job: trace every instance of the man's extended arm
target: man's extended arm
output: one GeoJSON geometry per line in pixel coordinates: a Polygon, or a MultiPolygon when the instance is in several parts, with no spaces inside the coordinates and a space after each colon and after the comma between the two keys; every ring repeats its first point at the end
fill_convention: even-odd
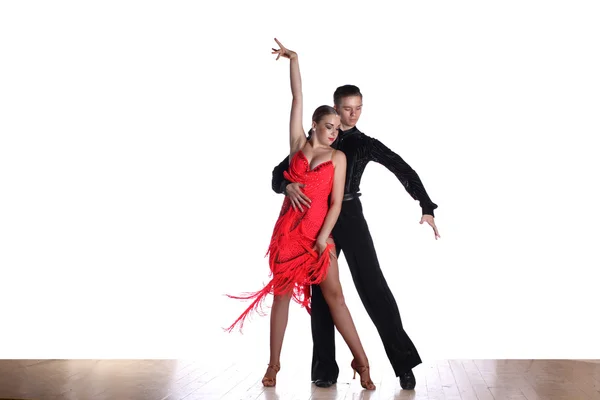
{"type": "Polygon", "coordinates": [[[272,176],[272,189],[277,193],[285,195],[285,189],[287,185],[291,181],[287,181],[284,177],[284,173],[289,167],[289,156],[286,156],[284,160],[278,165],[273,169],[272,176]]]}
{"type": "Polygon", "coordinates": [[[434,216],[434,211],[438,206],[431,201],[417,173],[397,154],[387,147],[377,139],[373,139],[371,147],[371,159],[376,162],[384,166],[394,174],[414,200],[419,201],[423,215],[429,215],[434,216]]]}
{"type": "Polygon", "coordinates": [[[293,209],[296,210],[305,211],[303,206],[310,208],[311,201],[303,192],[304,184],[289,181],[284,178],[284,171],[288,170],[289,166],[289,157],[286,157],[280,164],[273,169],[272,176],[272,188],[276,193],[283,194],[289,198],[293,209]]]}

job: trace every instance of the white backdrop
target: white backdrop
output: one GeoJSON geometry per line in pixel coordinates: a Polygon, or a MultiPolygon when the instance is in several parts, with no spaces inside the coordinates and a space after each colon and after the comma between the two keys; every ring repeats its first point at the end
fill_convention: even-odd
{"type": "MultiPolygon", "coordinates": [[[[363,204],[384,272],[397,299],[406,328],[424,358],[599,358],[597,315],[598,226],[597,149],[592,143],[599,131],[600,77],[598,6],[591,1],[554,2],[506,1],[494,5],[471,1],[414,3],[391,6],[384,2],[231,2],[127,2],[89,4],[75,2],[3,2],[0,7],[0,266],[2,271],[0,357],[183,357],[243,349],[265,349],[268,341],[268,316],[247,322],[245,335],[222,333],[246,305],[223,295],[258,290],[267,278],[266,248],[283,198],[270,189],[272,168],[286,156],[290,97],[288,61],[270,55],[274,36],[299,54],[305,94],[305,127],[317,105],[331,104],[334,88],[347,83],[358,85],[364,94],[364,109],[358,127],[396,151],[418,172],[434,202],[441,239],[435,242],[431,228],[419,225],[420,209],[388,170],[372,162],[362,180],[363,204]]],[[[357,295],[342,257],[341,276],[349,306],[369,354],[384,352],[357,295]]],[[[310,330],[307,312],[292,304],[289,342],[310,352],[310,330]]]]}

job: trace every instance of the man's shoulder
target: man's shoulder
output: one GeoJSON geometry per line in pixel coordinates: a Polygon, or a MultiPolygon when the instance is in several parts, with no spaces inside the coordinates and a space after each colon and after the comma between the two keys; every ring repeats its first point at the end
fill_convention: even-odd
{"type": "Polygon", "coordinates": [[[387,149],[387,146],[382,142],[380,140],[373,136],[368,135],[361,131],[357,129],[356,130],[356,135],[355,135],[358,141],[364,146],[368,147],[370,149],[383,149],[381,148],[387,149]]]}
{"type": "Polygon", "coordinates": [[[370,141],[377,140],[372,136],[368,135],[362,131],[357,128],[356,129],[356,136],[364,140],[370,141]]]}

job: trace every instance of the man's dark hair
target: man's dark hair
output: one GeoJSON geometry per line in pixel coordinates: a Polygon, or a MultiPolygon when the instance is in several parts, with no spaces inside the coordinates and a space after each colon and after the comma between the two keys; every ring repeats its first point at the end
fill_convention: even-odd
{"type": "Polygon", "coordinates": [[[345,97],[354,96],[360,96],[362,100],[362,94],[357,86],[353,85],[345,85],[337,88],[334,93],[333,97],[334,103],[338,107],[341,103],[341,99],[345,97]]]}

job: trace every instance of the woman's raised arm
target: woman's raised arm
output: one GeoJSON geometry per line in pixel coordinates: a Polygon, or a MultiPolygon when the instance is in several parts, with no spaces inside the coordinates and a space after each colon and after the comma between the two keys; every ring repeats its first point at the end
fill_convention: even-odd
{"type": "Polygon", "coordinates": [[[292,95],[292,104],[290,118],[290,154],[293,154],[302,148],[306,142],[306,136],[302,122],[303,105],[302,92],[302,84],[297,53],[286,48],[275,38],[276,43],[281,47],[273,50],[272,54],[277,54],[277,61],[281,56],[290,59],[290,79],[292,95]]]}

